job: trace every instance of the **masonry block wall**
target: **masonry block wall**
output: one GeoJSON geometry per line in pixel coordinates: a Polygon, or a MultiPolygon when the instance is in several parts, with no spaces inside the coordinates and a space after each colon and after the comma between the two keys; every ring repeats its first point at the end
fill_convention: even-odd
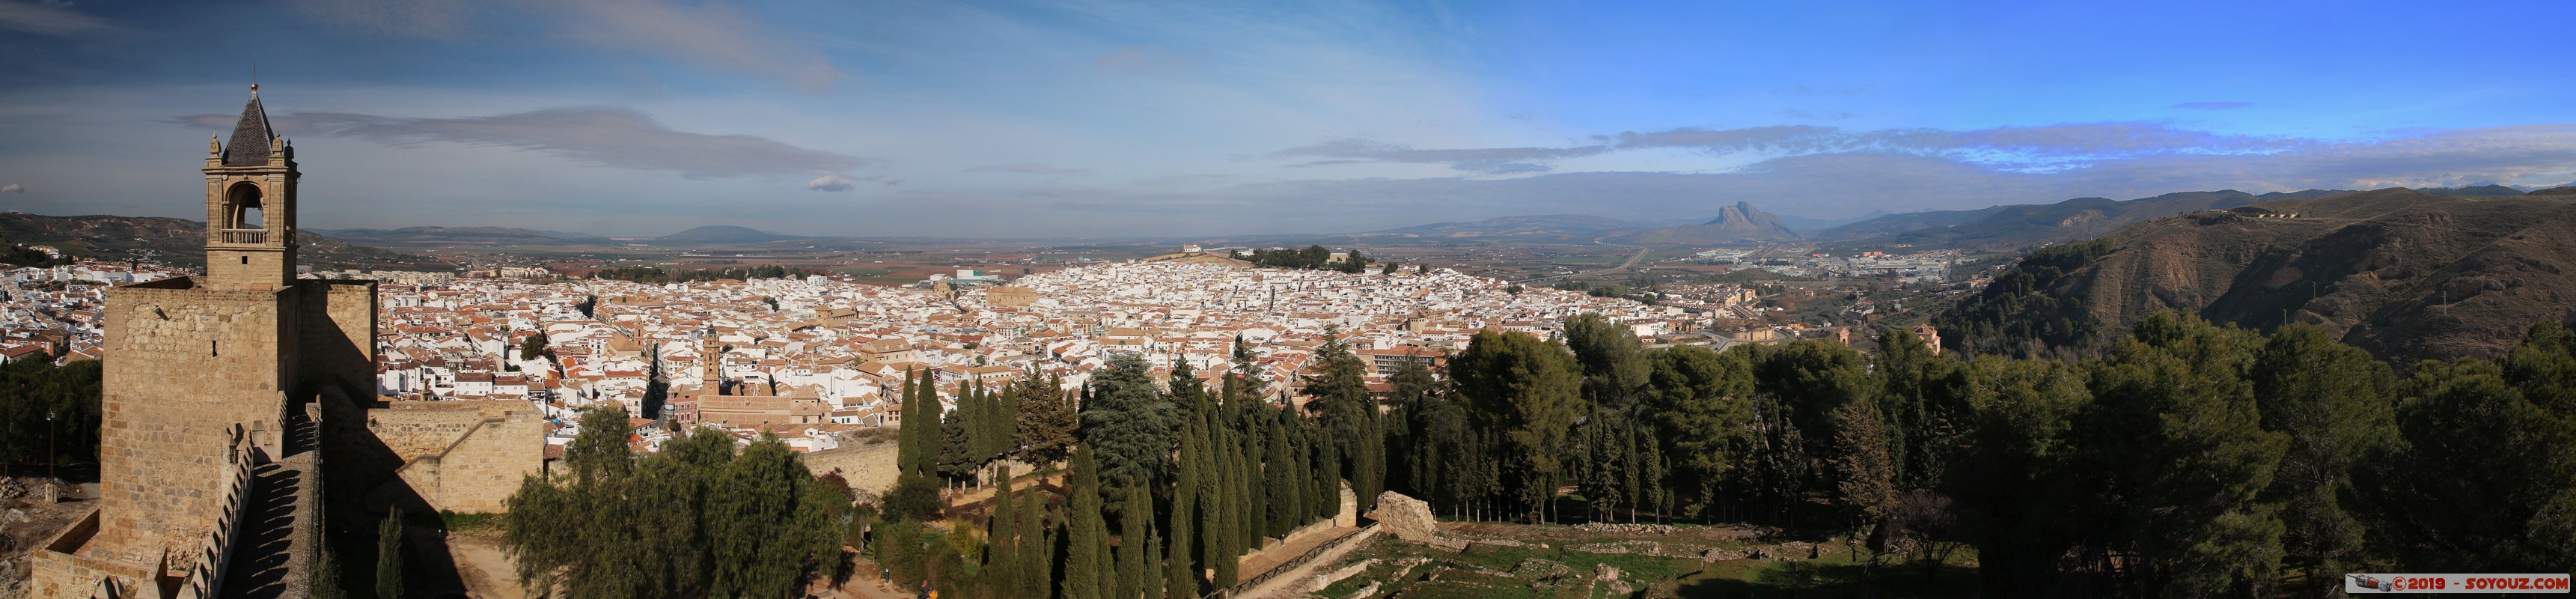
{"type": "Polygon", "coordinates": [[[285,298],[273,290],[193,288],[185,278],[108,289],[106,297],[101,464],[101,531],[85,554],[141,564],[159,564],[165,551],[184,552],[196,546],[218,516],[233,426],[239,425],[259,440],[273,443],[280,429],[287,380],[279,365],[292,358],[291,319],[284,318],[285,298]]]}
{"type": "Polygon", "coordinates": [[[397,472],[403,483],[435,509],[463,513],[496,513],[505,511],[507,498],[516,491],[525,476],[538,473],[542,467],[545,434],[548,425],[540,414],[519,401],[434,401],[426,402],[393,402],[369,413],[369,430],[405,463],[397,472]]]}

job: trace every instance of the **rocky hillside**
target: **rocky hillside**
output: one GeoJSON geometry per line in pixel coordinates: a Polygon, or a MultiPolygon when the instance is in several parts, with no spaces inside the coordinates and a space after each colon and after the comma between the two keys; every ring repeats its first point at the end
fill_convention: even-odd
{"type": "Polygon", "coordinates": [[[2094,349],[2152,312],[2170,309],[2268,331],[2290,320],[2318,324],[2350,343],[2394,362],[2487,355],[2506,349],[2534,320],[2576,318],[2576,187],[2502,197],[2454,197],[2394,188],[2315,199],[2281,200],[2144,220],[2096,239],[2039,252],[1939,318],[1946,343],[1983,352],[2033,353],[2044,345],[2094,349]]]}
{"type": "Polygon", "coordinates": [[[1779,241],[1797,240],[1801,237],[1772,214],[1761,211],[1744,201],[1731,206],[1722,207],[1717,218],[1699,224],[1648,230],[1616,237],[1616,241],[1646,245],[1685,245],[1742,242],[1779,241]]]}
{"type": "MultiPolygon", "coordinates": [[[[176,265],[203,266],[206,239],[203,222],[177,218],[94,215],[62,217],[15,212],[0,213],[0,238],[13,243],[50,245],[70,256],[114,260],[142,257],[176,265]]],[[[308,231],[298,231],[299,258],[318,269],[356,268],[361,269],[446,270],[454,266],[428,257],[397,253],[379,248],[355,245],[308,231]]]]}

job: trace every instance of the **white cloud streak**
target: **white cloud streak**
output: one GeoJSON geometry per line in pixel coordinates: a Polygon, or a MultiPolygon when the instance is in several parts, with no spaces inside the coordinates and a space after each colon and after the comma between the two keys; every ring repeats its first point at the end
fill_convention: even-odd
{"type": "MultiPolygon", "coordinates": [[[[758,136],[702,134],[672,130],[642,112],[616,107],[571,107],[483,117],[449,118],[414,118],[331,112],[301,112],[272,117],[271,122],[285,135],[321,135],[359,139],[392,146],[451,143],[542,152],[592,166],[676,173],[689,178],[704,179],[754,175],[778,176],[844,172],[867,164],[864,159],[798,147],[758,136]]],[[[231,127],[237,115],[201,114],[176,118],[177,122],[217,131],[231,127]]]]}

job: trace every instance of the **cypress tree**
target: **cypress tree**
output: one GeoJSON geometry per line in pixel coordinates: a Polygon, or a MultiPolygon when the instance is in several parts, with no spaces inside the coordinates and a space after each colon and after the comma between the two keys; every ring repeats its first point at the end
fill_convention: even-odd
{"type": "Polygon", "coordinates": [[[920,458],[919,433],[922,410],[918,401],[914,374],[908,370],[903,377],[903,384],[899,393],[901,415],[904,419],[903,425],[898,431],[897,446],[897,468],[900,473],[918,473],[917,462],[920,458]]]}
{"type": "Polygon", "coordinates": [[[1171,599],[1180,599],[1187,596],[1178,593],[1172,583],[1178,579],[1171,573],[1179,571],[1171,567],[1163,549],[1164,542],[1157,530],[1149,529],[1143,547],[1146,557],[1144,586],[1140,595],[1145,598],[1164,597],[1171,599]]]}
{"type": "Polygon", "coordinates": [[[1280,536],[1292,529],[1305,511],[1305,485],[1298,467],[1303,461],[1302,456],[1296,455],[1293,443],[1285,426],[1274,418],[1268,427],[1268,442],[1262,464],[1265,490],[1269,498],[1264,536],[1280,536]]]}
{"type": "Polygon", "coordinates": [[[1261,451],[1262,429],[1252,424],[1256,419],[1246,416],[1238,418],[1237,441],[1240,445],[1234,456],[1239,473],[1235,491],[1241,514],[1239,524],[1242,530],[1230,555],[1240,555],[1257,546],[1267,526],[1267,513],[1269,503],[1262,492],[1265,474],[1261,465],[1261,451]]]}
{"type": "Polygon", "coordinates": [[[1103,507],[1099,491],[1098,469],[1088,444],[1078,444],[1075,450],[1069,502],[1068,544],[1060,595],[1064,599],[1106,599],[1103,574],[1111,571],[1113,565],[1107,550],[1106,525],[1102,518],[1103,507]]]}
{"type": "Polygon", "coordinates": [[[1218,542],[1210,544],[1205,557],[1213,571],[1214,585],[1218,588],[1231,587],[1237,580],[1237,562],[1235,557],[1241,554],[1247,538],[1246,515],[1249,509],[1245,503],[1242,461],[1238,455],[1240,448],[1232,439],[1231,431],[1220,427],[1216,432],[1219,439],[1215,453],[1218,459],[1221,476],[1215,495],[1220,501],[1212,528],[1218,536],[1218,542]]]}
{"type": "Polygon", "coordinates": [[[1343,457],[1339,454],[1339,445],[1327,439],[1317,439],[1311,444],[1314,461],[1310,474],[1313,500],[1310,504],[1310,517],[1307,521],[1338,516],[1340,504],[1339,498],[1343,457]]]}
{"type": "MultiPolygon", "coordinates": [[[[920,450],[922,457],[918,463],[921,475],[927,477],[935,477],[939,474],[937,470],[939,456],[945,453],[945,438],[940,427],[933,426],[923,431],[920,450]]],[[[924,370],[921,375],[921,381],[918,386],[920,403],[932,422],[939,422],[943,412],[938,397],[934,371],[924,370]]]]}
{"type": "Polygon", "coordinates": [[[1022,528],[1019,522],[1018,503],[1010,484],[1010,468],[1004,466],[997,469],[994,476],[997,487],[993,501],[993,512],[987,523],[989,544],[984,566],[983,576],[992,588],[1007,591],[1019,588],[1023,574],[1018,570],[1024,562],[1018,554],[1023,548],[1023,540],[1017,536],[1022,528]]]}
{"type": "Polygon", "coordinates": [[[1184,573],[1193,561],[1192,543],[1197,518],[1197,498],[1203,466],[1199,453],[1202,426],[1197,418],[1189,418],[1182,432],[1177,458],[1178,466],[1167,527],[1171,532],[1168,541],[1172,548],[1168,553],[1168,566],[1166,595],[1180,596],[1185,583],[1184,573]]]}
{"type": "Polygon", "coordinates": [[[399,599],[404,589],[402,550],[405,544],[403,540],[405,527],[402,507],[396,506],[388,513],[379,531],[379,552],[376,569],[376,596],[380,599],[399,599]]]}
{"type": "Polygon", "coordinates": [[[1136,599],[1142,596],[1149,584],[1159,584],[1157,572],[1149,571],[1147,554],[1153,549],[1146,539],[1154,511],[1150,496],[1146,492],[1143,485],[1132,485],[1127,488],[1122,504],[1121,529],[1117,569],[1119,576],[1115,597],[1119,599],[1136,599]]]}
{"type": "Polygon", "coordinates": [[[1039,598],[1047,597],[1053,585],[1053,567],[1057,552],[1045,522],[1047,514],[1046,504],[1040,492],[1034,488],[1020,499],[1026,503],[1017,512],[1020,518],[1018,534],[1019,542],[1020,576],[1012,596],[1039,598]]]}

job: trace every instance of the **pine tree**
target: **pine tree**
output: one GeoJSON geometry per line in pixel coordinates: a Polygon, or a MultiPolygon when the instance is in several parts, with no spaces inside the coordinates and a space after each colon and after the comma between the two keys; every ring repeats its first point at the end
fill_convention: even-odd
{"type": "Polygon", "coordinates": [[[1078,416],[1070,397],[1061,389],[1061,381],[1053,377],[1041,380],[1032,371],[1013,383],[1012,394],[1018,407],[1015,440],[1021,460],[1045,468],[1069,458],[1077,434],[1078,416]]]}
{"type": "Polygon", "coordinates": [[[1088,388],[1092,395],[1081,409],[1082,439],[1094,448],[1104,483],[1114,488],[1159,483],[1159,477],[1170,469],[1168,464],[1179,419],[1178,409],[1162,398],[1143,359],[1133,354],[1121,354],[1110,359],[1106,367],[1094,373],[1088,388]]]}

